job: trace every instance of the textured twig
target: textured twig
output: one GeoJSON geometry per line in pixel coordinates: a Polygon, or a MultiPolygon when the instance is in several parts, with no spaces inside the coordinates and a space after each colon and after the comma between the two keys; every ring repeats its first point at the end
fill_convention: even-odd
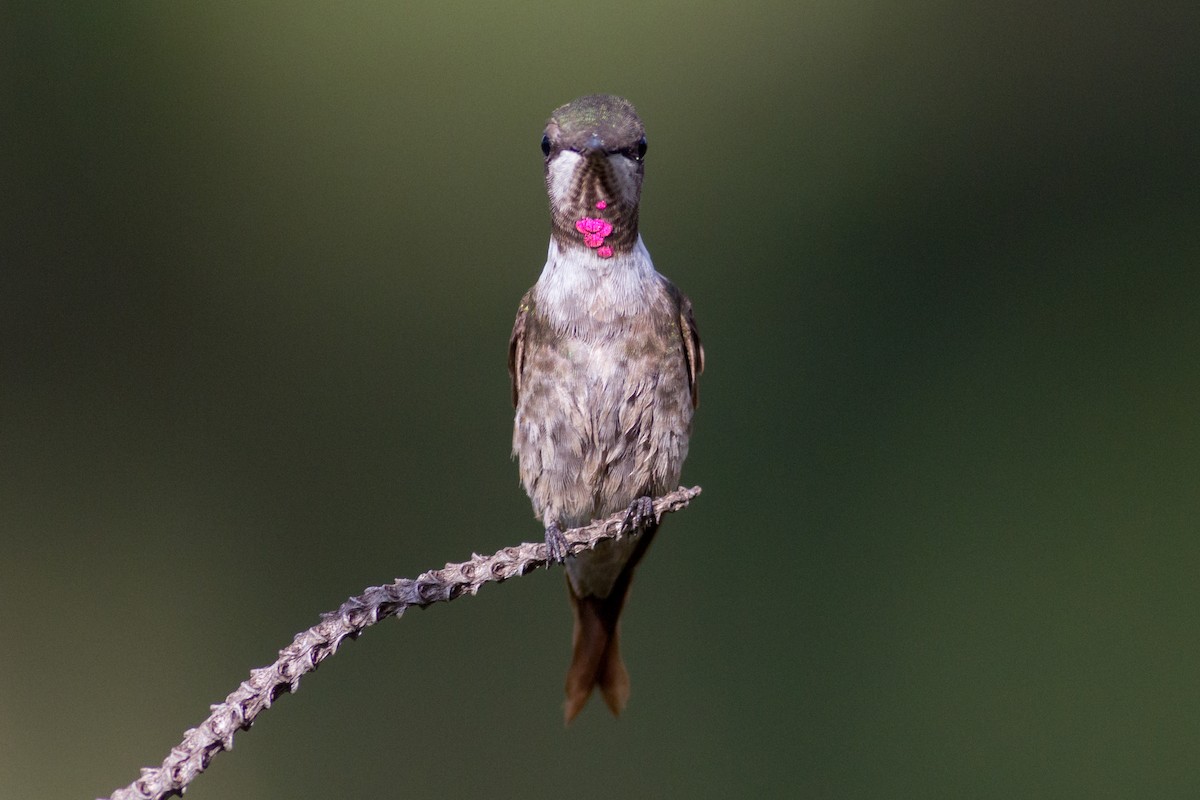
{"type": "MultiPolygon", "coordinates": [[[[415,579],[398,579],[391,585],[367,588],[361,595],[349,598],[337,611],[324,614],[319,624],[299,634],[272,665],[255,670],[224,702],[211,707],[212,713],[198,728],[190,729],[159,768],[143,768],[140,779],[110,795],[110,800],[147,800],[178,796],[220,751],[232,749],[234,732],[250,727],[258,715],[283,693],[296,691],[301,676],[316,669],[321,662],[334,653],[346,638],[356,638],[369,626],[388,617],[401,615],[405,610],[476,593],[483,584],[519,576],[548,564],[546,543],[527,543],[503,549],[490,556],[473,555],[469,562],[447,564],[443,569],[425,572],[415,579]]],[[[624,510],[585,527],[569,530],[564,534],[571,554],[595,547],[601,541],[628,534],[624,510]]],[[[700,487],[681,488],[654,500],[655,517],[682,509],[701,492],[700,487]]]]}

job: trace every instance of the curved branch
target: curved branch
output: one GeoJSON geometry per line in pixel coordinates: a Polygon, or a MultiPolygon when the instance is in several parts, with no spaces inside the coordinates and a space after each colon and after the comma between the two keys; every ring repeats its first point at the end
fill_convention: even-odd
{"type": "MultiPolygon", "coordinates": [[[[391,616],[400,616],[406,609],[454,599],[465,594],[474,595],[484,583],[501,582],[547,565],[547,547],[544,541],[505,548],[489,556],[472,555],[470,560],[423,573],[415,579],[397,579],[393,584],[369,588],[360,595],[348,599],[337,611],[324,614],[320,623],[296,635],[273,664],[252,671],[249,678],[221,703],[211,706],[212,713],[199,727],[185,731],[184,738],[158,768],[143,768],[139,779],[113,793],[108,800],[152,800],[181,795],[190,782],[206,768],[216,753],[231,749],[236,731],[249,728],[260,714],[282,693],[296,691],[301,676],[316,669],[322,661],[333,654],[346,638],[357,638],[367,627],[391,616]]],[[[594,547],[602,541],[636,533],[628,524],[628,514],[624,511],[564,533],[570,555],[594,547]]],[[[655,518],[685,508],[701,491],[700,487],[682,488],[654,500],[655,518]]]]}

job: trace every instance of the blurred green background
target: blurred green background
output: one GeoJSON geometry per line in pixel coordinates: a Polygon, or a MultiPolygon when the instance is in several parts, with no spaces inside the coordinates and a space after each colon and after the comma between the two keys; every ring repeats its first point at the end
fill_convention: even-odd
{"type": "Polygon", "coordinates": [[[1200,424],[1199,62],[1196,13],[1130,4],[619,2],[596,5],[537,3],[37,3],[0,11],[0,797],[92,798],[129,783],[299,630],[361,588],[540,535],[511,463],[506,344],[517,302],[542,267],[549,226],[537,142],[550,109],[584,92],[620,92],[639,105],[650,134],[642,230],[658,267],[693,297],[710,364],[685,481],[706,489],[693,508],[670,519],[639,574],[623,627],[635,692],[625,717],[613,722],[597,701],[566,731],[559,710],[571,628],[561,574],[541,573],[372,629],[283,698],[191,787],[188,798],[487,797],[1195,797],[1200,795],[1200,424]]]}

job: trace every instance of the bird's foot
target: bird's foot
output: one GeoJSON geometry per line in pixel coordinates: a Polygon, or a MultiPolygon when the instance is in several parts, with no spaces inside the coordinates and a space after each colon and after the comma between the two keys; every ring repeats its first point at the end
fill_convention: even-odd
{"type": "Polygon", "coordinates": [[[653,498],[647,495],[635,499],[629,507],[628,512],[622,526],[622,530],[630,532],[644,532],[652,530],[658,525],[658,519],[654,513],[653,498]]]}
{"type": "Polygon", "coordinates": [[[553,564],[562,563],[565,559],[568,550],[566,538],[557,524],[552,524],[545,528],[545,542],[547,547],[548,561],[553,564]]]}

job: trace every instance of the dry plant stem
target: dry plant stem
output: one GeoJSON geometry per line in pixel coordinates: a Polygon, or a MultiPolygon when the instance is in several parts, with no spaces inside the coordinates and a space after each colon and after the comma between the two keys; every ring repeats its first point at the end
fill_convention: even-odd
{"type": "MultiPolygon", "coordinates": [[[[346,638],[356,638],[369,626],[390,616],[399,616],[410,607],[422,607],[477,592],[484,583],[500,582],[547,565],[547,547],[543,541],[505,548],[488,557],[474,554],[468,562],[446,564],[445,568],[425,572],[415,579],[399,579],[389,585],[369,588],[359,596],[349,598],[337,611],[324,614],[319,624],[298,634],[272,665],[257,669],[224,702],[211,707],[212,713],[199,727],[185,731],[184,738],[158,768],[143,768],[140,779],[110,795],[110,800],[143,800],[179,796],[218,752],[231,749],[235,732],[248,727],[280,694],[297,690],[301,676],[314,670],[323,660],[332,655],[346,638]]],[[[623,528],[628,514],[623,510],[607,518],[564,533],[571,555],[596,546],[599,542],[631,534],[623,528]]],[[[700,487],[682,488],[653,500],[655,518],[685,508],[701,491],[700,487]]]]}

